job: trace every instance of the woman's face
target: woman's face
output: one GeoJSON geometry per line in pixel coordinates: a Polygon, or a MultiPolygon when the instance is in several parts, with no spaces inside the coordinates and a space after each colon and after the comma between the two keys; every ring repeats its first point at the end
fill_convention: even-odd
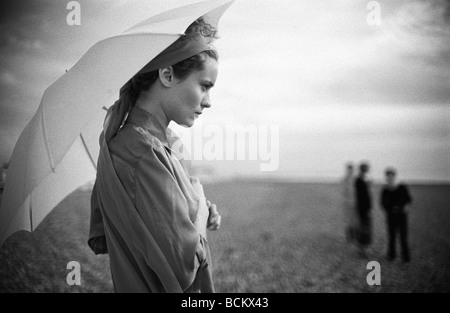
{"type": "Polygon", "coordinates": [[[189,127],[193,126],[195,119],[202,113],[204,108],[209,108],[211,105],[209,92],[214,85],[216,81],[218,73],[218,62],[212,58],[207,57],[202,70],[194,70],[189,76],[182,80],[180,80],[175,77],[172,87],[170,101],[166,107],[166,113],[169,119],[172,120],[178,124],[189,127]]]}

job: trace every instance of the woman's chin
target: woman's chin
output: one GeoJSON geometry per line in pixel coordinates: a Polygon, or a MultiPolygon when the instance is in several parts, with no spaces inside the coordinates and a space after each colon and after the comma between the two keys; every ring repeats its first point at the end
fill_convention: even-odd
{"type": "Polygon", "coordinates": [[[178,123],[179,125],[183,127],[188,128],[192,127],[194,124],[194,120],[188,120],[190,121],[185,121],[181,123],[178,123]]]}

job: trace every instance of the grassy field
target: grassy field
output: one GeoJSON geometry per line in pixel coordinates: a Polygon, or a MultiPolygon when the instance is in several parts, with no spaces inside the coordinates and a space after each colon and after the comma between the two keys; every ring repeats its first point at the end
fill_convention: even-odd
{"type": "MultiPolygon", "coordinates": [[[[414,185],[410,188],[415,201],[410,216],[410,242],[413,261],[409,264],[404,264],[399,261],[389,262],[385,260],[386,240],[384,217],[377,205],[373,211],[374,231],[374,241],[369,250],[368,260],[358,257],[355,248],[345,242],[340,207],[338,186],[333,184],[284,183],[279,182],[233,181],[205,185],[205,191],[209,199],[217,204],[222,216],[221,230],[208,234],[213,256],[214,274],[217,292],[450,292],[450,185],[414,185]],[[369,286],[366,282],[367,271],[366,266],[371,259],[381,264],[381,286],[369,286]]],[[[89,225],[89,190],[79,189],[66,198],[42,223],[34,233],[19,232],[10,237],[0,249],[0,292],[113,292],[108,256],[95,256],[86,245],[89,225]],[[66,275],[71,271],[65,268],[70,261],[78,261],[81,266],[81,286],[69,286],[66,282],[66,275]]],[[[378,199],[379,187],[374,187],[374,197],[378,199]]]]}

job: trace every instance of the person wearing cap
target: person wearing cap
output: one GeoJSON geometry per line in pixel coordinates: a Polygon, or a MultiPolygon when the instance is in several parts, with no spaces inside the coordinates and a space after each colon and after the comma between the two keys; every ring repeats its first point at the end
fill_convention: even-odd
{"type": "Polygon", "coordinates": [[[386,214],[386,219],[388,234],[388,252],[387,254],[388,260],[394,260],[396,257],[396,238],[399,233],[400,238],[403,262],[410,262],[410,255],[408,243],[408,211],[411,204],[412,200],[408,187],[405,183],[398,183],[396,179],[397,172],[395,168],[389,166],[385,171],[386,184],[382,188],[380,200],[381,206],[386,214]]]}
{"type": "Polygon", "coordinates": [[[179,140],[167,127],[171,121],[184,126],[191,127],[204,110],[211,107],[210,90],[216,81],[218,70],[218,53],[211,45],[217,31],[201,18],[190,25],[184,34],[145,66],[121,88],[119,99],[108,111],[104,124],[104,130],[100,137],[100,151],[97,168],[97,176],[91,199],[91,221],[88,245],[97,254],[108,253],[115,292],[214,292],[209,245],[206,236],[206,229],[217,230],[222,220],[215,205],[206,200],[201,183],[189,174],[189,162],[182,157],[179,140]]]}

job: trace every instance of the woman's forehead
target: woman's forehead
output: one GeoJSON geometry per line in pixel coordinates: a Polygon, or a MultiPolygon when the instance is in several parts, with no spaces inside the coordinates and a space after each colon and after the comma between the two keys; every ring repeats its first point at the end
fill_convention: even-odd
{"type": "Polygon", "coordinates": [[[205,61],[201,70],[197,71],[194,73],[198,78],[211,80],[213,83],[216,80],[218,72],[218,63],[215,59],[208,57],[205,61]]]}

